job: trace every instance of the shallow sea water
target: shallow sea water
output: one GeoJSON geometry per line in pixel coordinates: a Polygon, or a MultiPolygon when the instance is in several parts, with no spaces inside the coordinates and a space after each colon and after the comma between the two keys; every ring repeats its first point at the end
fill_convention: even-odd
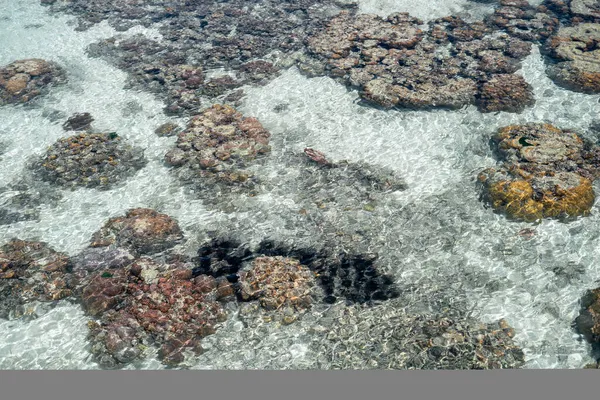
{"type": "MultiPolygon", "coordinates": [[[[588,127],[600,110],[600,96],[579,94],[559,88],[546,77],[542,58],[537,49],[524,61],[521,73],[535,89],[536,105],[521,114],[481,114],[472,106],[456,111],[384,111],[357,105],[358,95],[329,78],[306,78],[293,67],[264,87],[248,88],[239,111],[257,117],[272,134],[273,153],[261,167],[262,176],[291,178],[300,171],[287,161],[290,152],[301,152],[304,147],[316,147],[335,160],[363,161],[393,169],[406,179],[408,190],[387,196],[373,211],[342,218],[332,211],[324,218],[334,220],[349,232],[365,231],[368,249],[380,253],[379,263],[402,284],[421,288],[426,294],[450,288],[465,299],[478,319],[490,322],[504,317],[517,331],[516,342],[525,350],[528,368],[580,368],[591,360],[588,347],[570,327],[578,312],[581,295],[600,280],[600,212],[597,201],[590,216],[570,223],[543,221],[529,241],[517,234],[531,224],[510,222],[484,207],[477,197],[474,178],[481,169],[496,164],[487,142],[497,127],[524,122],[549,122],[594,137],[588,127]]],[[[0,227],[0,243],[13,237],[46,241],[56,249],[74,255],[86,246],[90,237],[109,218],[133,207],[151,207],[177,218],[188,239],[183,250],[193,253],[195,244],[207,230],[237,230],[256,241],[269,236],[314,242],[309,226],[302,226],[296,215],[301,206],[297,185],[279,186],[252,199],[242,197],[229,199],[233,213],[210,207],[186,193],[161,162],[164,154],[176,139],[157,137],[153,132],[158,125],[174,119],[163,114],[163,103],[147,93],[124,89],[125,73],[98,59],[88,58],[84,48],[94,42],[117,34],[105,22],[85,32],[75,32],[73,18],[49,15],[37,0],[0,1],[0,66],[15,59],[37,57],[54,60],[66,67],[70,83],[56,89],[30,107],[10,106],[0,107],[0,182],[4,185],[19,179],[29,158],[39,154],[59,137],[65,136],[60,123],[72,113],[86,111],[95,117],[94,127],[114,131],[144,149],[149,164],[122,185],[107,192],[88,189],[64,191],[61,203],[42,205],[40,221],[26,221],[0,227]]],[[[86,346],[86,318],[78,306],[63,302],[54,309],[33,321],[0,321],[0,368],[22,369],[39,368],[96,369],[86,346]]],[[[245,340],[242,324],[234,312],[215,334],[204,339],[206,351],[192,368],[310,368],[317,356],[308,347],[307,328],[320,317],[318,308],[312,316],[286,327],[262,326],[259,339],[245,340]]],[[[416,11],[415,16],[426,20],[452,13],[486,13],[490,6],[459,0],[437,1],[426,7],[420,1],[360,1],[363,12],[416,11]]],[[[163,368],[154,356],[129,368],[163,368]]],[[[153,29],[135,28],[125,33],[161,38],[153,29]]]]}

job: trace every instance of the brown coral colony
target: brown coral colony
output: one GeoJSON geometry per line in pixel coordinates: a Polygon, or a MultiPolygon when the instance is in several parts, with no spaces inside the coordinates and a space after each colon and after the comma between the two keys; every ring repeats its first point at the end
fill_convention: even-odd
{"type": "Polygon", "coordinates": [[[385,108],[397,107],[418,108],[442,107],[457,108],[473,103],[483,112],[503,111],[518,112],[534,103],[532,87],[519,76],[512,75],[519,67],[518,62],[530,52],[531,44],[505,34],[493,35],[489,27],[480,22],[468,23],[457,17],[445,17],[432,22],[426,32],[419,28],[422,22],[406,13],[395,13],[384,19],[374,15],[352,15],[348,13],[342,13],[330,21],[325,30],[309,39],[309,49],[315,57],[324,61],[326,71],[332,76],[360,89],[360,94],[363,99],[385,108]]]}
{"type": "Polygon", "coordinates": [[[131,250],[139,256],[130,258],[118,268],[104,267],[90,273],[82,272],[85,277],[81,292],[83,306],[87,313],[99,319],[90,323],[90,339],[92,343],[92,351],[101,364],[112,367],[128,363],[143,356],[143,347],[153,343],[160,347],[159,355],[165,364],[177,364],[185,359],[184,350],[189,348],[196,352],[201,351],[199,339],[214,332],[214,325],[224,319],[225,311],[218,301],[221,297],[215,278],[203,275],[194,275],[190,262],[180,262],[175,259],[164,261],[155,260],[147,256],[171,249],[183,240],[183,235],[176,220],[150,209],[134,209],[128,211],[125,216],[110,219],[92,238],[91,246],[131,250]]]}
{"type": "Polygon", "coordinates": [[[479,174],[478,180],[482,187],[484,197],[495,209],[503,212],[513,218],[528,221],[534,221],[548,217],[565,219],[589,214],[595,198],[592,182],[598,175],[598,147],[590,145],[586,146],[583,140],[574,132],[557,128],[549,124],[528,124],[504,127],[498,131],[493,140],[504,162],[500,167],[487,169],[479,174]]]}
{"type": "Polygon", "coordinates": [[[242,183],[248,179],[249,173],[242,169],[259,156],[270,152],[269,140],[270,135],[256,118],[246,117],[230,106],[216,104],[191,119],[185,130],[178,135],[175,147],[166,154],[165,159],[168,164],[175,167],[183,167],[192,171],[199,177],[213,177],[219,181],[231,183],[242,183]]]}
{"type": "Polygon", "coordinates": [[[314,273],[294,259],[281,257],[258,257],[253,261],[251,270],[240,273],[241,295],[243,299],[259,299],[260,304],[266,309],[277,310],[283,307],[292,307],[296,309],[302,309],[310,307],[312,300],[312,288],[315,284],[315,278],[314,273]]]}
{"type": "Polygon", "coordinates": [[[53,62],[40,59],[23,59],[11,63],[3,67],[0,67],[0,105],[15,103],[26,103],[44,93],[53,85],[66,82],[66,74],[62,67],[53,62]]]}
{"type": "Polygon", "coordinates": [[[55,251],[44,243],[14,239],[0,247],[0,318],[7,318],[27,314],[27,309],[32,303],[59,300],[71,296],[76,282],[71,274],[71,264],[67,255],[55,251]]]}
{"type": "Polygon", "coordinates": [[[153,254],[170,248],[177,244],[183,240],[183,234],[176,221],[164,214],[159,213],[151,209],[133,209],[128,211],[124,217],[116,217],[111,219],[97,232],[92,237],[91,247],[101,247],[114,245],[120,248],[128,248],[143,254],[153,254]]]}
{"type": "Polygon", "coordinates": [[[147,162],[141,149],[130,145],[115,133],[80,133],[76,135],[60,139],[50,146],[43,157],[34,165],[34,169],[44,180],[49,181],[57,185],[72,189],[79,187],[94,187],[102,189],[107,189],[131,175],[144,166],[147,162]]]}

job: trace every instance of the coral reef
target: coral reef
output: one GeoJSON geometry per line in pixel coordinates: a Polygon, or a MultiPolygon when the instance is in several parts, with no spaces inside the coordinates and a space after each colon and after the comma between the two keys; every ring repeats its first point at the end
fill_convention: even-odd
{"type": "Polygon", "coordinates": [[[42,179],[70,189],[75,189],[79,187],[91,187],[101,189],[109,189],[115,184],[134,174],[146,164],[146,160],[141,149],[129,145],[115,133],[83,133],[60,139],[48,148],[44,156],[31,167],[39,174],[42,179]]]}
{"type": "Polygon", "coordinates": [[[328,74],[360,89],[361,98],[384,108],[398,107],[417,108],[441,107],[458,108],[475,102],[482,89],[481,85],[487,82],[479,104],[482,112],[503,111],[515,112],[533,104],[533,97],[530,86],[517,77],[508,78],[501,74],[512,74],[519,68],[518,61],[529,53],[530,45],[518,39],[505,35],[491,35],[491,28],[480,22],[468,23],[457,17],[445,17],[432,22],[426,32],[420,29],[421,22],[406,13],[396,13],[384,18],[373,15],[355,15],[345,12],[333,18],[324,30],[308,39],[309,49],[316,58],[323,61],[328,74]],[[492,94],[496,96],[495,101],[487,100],[492,94]]]}
{"type": "Polygon", "coordinates": [[[547,7],[551,9],[560,16],[562,20],[568,24],[577,24],[585,21],[590,22],[600,22],[600,15],[599,4],[597,0],[546,0],[544,3],[547,7]]]}
{"type": "Polygon", "coordinates": [[[14,318],[27,315],[35,318],[37,312],[36,303],[48,303],[71,296],[76,285],[77,281],[71,273],[71,264],[67,255],[55,251],[45,243],[14,239],[0,247],[0,318],[14,318]]]}
{"type": "Polygon", "coordinates": [[[0,106],[5,104],[14,103],[25,103],[46,92],[51,86],[66,82],[66,75],[64,70],[57,64],[53,62],[40,59],[25,59],[18,60],[0,68],[0,106]]]}
{"type": "Polygon", "coordinates": [[[200,182],[198,181],[244,184],[251,178],[249,173],[242,169],[258,157],[270,152],[269,141],[270,135],[256,118],[246,117],[230,106],[217,104],[205,110],[200,114],[191,118],[185,130],[178,135],[175,147],[166,154],[165,159],[168,164],[177,168],[180,177],[185,181],[200,182]]]}
{"type": "Polygon", "coordinates": [[[532,124],[509,126],[500,129],[493,139],[503,163],[500,167],[488,169],[479,174],[478,180],[483,189],[483,196],[496,210],[501,211],[513,218],[528,221],[534,221],[547,217],[564,219],[589,214],[595,198],[591,182],[598,175],[598,149],[585,142],[574,132],[557,128],[549,124],[532,124]]]}
{"type": "Polygon", "coordinates": [[[283,61],[303,51],[305,47],[304,39],[324,21],[342,9],[356,9],[356,4],[337,0],[305,0],[281,1],[269,0],[258,2],[242,0],[223,2],[188,2],[172,1],[167,3],[150,0],[132,2],[127,0],[114,0],[109,3],[72,0],[46,3],[53,12],[64,12],[77,15],[80,23],[79,29],[85,29],[105,19],[118,30],[126,30],[136,25],[153,26],[159,30],[164,40],[157,41],[146,38],[141,35],[129,38],[117,37],[104,40],[90,46],[90,54],[102,57],[129,72],[132,84],[157,93],[167,101],[167,112],[178,114],[193,113],[208,98],[220,97],[219,102],[230,101],[234,103],[240,93],[231,92],[245,84],[264,84],[279,73],[273,61],[283,61]],[[205,79],[204,71],[222,67],[226,72],[218,80],[232,74],[236,77],[228,82],[205,79]]]}
{"type": "Polygon", "coordinates": [[[592,23],[583,23],[575,26],[560,28],[556,34],[548,39],[546,47],[549,54],[557,62],[548,66],[547,73],[556,83],[569,89],[585,93],[600,93],[600,52],[596,44],[600,39],[600,24],[592,23]]]}
{"type": "Polygon", "coordinates": [[[500,5],[488,19],[490,23],[504,30],[512,36],[529,41],[536,41],[543,40],[549,36],[557,29],[559,22],[553,12],[543,5],[538,7],[531,5],[527,0],[500,0],[500,5]]]}
{"type": "MultiPolygon", "coordinates": [[[[496,324],[482,324],[472,319],[445,315],[408,315],[400,305],[385,306],[385,319],[380,314],[381,306],[372,300],[387,300],[398,296],[392,278],[379,273],[374,264],[378,257],[373,254],[352,255],[332,253],[326,244],[322,250],[291,247],[267,239],[252,248],[242,242],[216,238],[199,250],[197,258],[192,260],[182,255],[168,253],[152,258],[137,253],[150,253],[171,248],[182,236],[174,220],[153,210],[137,209],[129,211],[125,217],[113,218],[93,238],[104,241],[101,247],[91,247],[70,259],[38,243],[14,241],[3,247],[0,253],[3,281],[37,271],[34,276],[44,290],[32,289],[42,301],[72,296],[79,298],[86,313],[93,318],[88,322],[90,350],[96,361],[106,368],[118,368],[144,358],[156,347],[160,361],[169,366],[178,366],[203,352],[201,340],[216,331],[218,324],[226,319],[225,302],[240,300],[240,318],[250,324],[254,324],[252,315],[267,323],[274,317],[284,324],[292,323],[322,303],[337,303],[331,310],[341,310],[336,320],[324,326],[313,324],[312,347],[326,358],[333,354],[331,347],[336,347],[336,357],[326,362],[334,368],[517,368],[523,363],[523,353],[511,342],[514,332],[503,320],[496,324]],[[41,271],[52,276],[47,280],[36,277],[41,271]],[[341,296],[354,305],[336,301],[341,296]]],[[[29,292],[21,286],[10,286],[11,302],[29,292]]],[[[313,157],[326,159],[322,153],[312,151],[313,157]]],[[[317,168],[335,168],[329,162],[317,168]]]]}
{"type": "Polygon", "coordinates": [[[128,210],[125,216],[111,218],[100,230],[93,234],[90,247],[94,247],[115,246],[119,248],[127,248],[140,254],[152,254],[164,251],[183,241],[183,234],[177,222],[169,216],[159,213],[151,209],[140,208],[128,210]]]}
{"type": "Polygon", "coordinates": [[[599,4],[597,0],[571,0],[570,5],[570,9],[572,13],[576,16],[582,17],[586,19],[600,19],[600,9],[599,4]]]}
{"type": "Polygon", "coordinates": [[[130,86],[140,87],[162,96],[167,104],[166,110],[170,113],[180,113],[198,108],[201,104],[199,94],[204,82],[204,74],[201,66],[188,64],[183,54],[142,35],[126,38],[110,38],[90,46],[88,50],[90,55],[114,61],[118,67],[130,72],[130,86]]]}
{"type": "MultiPolygon", "coordinates": [[[[535,102],[530,85],[517,74],[520,60],[530,53],[531,41],[543,40],[554,32],[558,23],[550,11],[519,0],[504,0],[489,21],[470,23],[454,16],[436,20],[427,28],[406,14],[394,14],[386,18],[353,14],[356,6],[345,0],[284,0],[207,2],[203,1],[113,0],[106,2],[40,0],[52,10],[78,15],[81,30],[106,19],[117,31],[140,25],[159,29],[162,39],[152,40],[142,36],[109,38],[89,47],[89,54],[103,57],[129,73],[131,86],[160,94],[168,113],[193,116],[183,131],[170,122],[156,129],[157,136],[177,136],[176,146],[165,155],[165,161],[184,183],[193,183],[218,202],[219,192],[251,187],[258,181],[250,172],[270,150],[268,133],[257,119],[243,116],[229,105],[218,104],[198,112],[215,101],[233,105],[243,96],[242,85],[264,85],[282,69],[299,61],[302,69],[315,75],[327,74],[359,89],[363,100],[387,108],[462,107],[473,103],[483,112],[521,112],[535,102]],[[331,19],[342,8],[353,10],[331,19]]],[[[282,312],[285,324],[323,303],[338,303],[344,308],[343,317],[312,334],[316,352],[328,358],[328,367],[359,368],[366,359],[377,368],[515,368],[523,364],[523,352],[512,343],[513,331],[504,321],[487,325],[467,317],[405,314],[398,303],[373,311],[374,318],[354,319],[354,312],[399,296],[393,277],[381,272],[377,254],[342,251],[343,245],[329,238],[317,248],[294,247],[266,239],[254,248],[240,242],[215,239],[201,248],[193,261],[171,251],[185,239],[175,219],[150,209],[135,209],[110,220],[92,237],[91,246],[70,260],[78,286],[71,293],[81,298],[85,312],[95,319],[88,324],[92,355],[103,367],[116,368],[146,357],[148,347],[156,347],[163,364],[175,366],[202,352],[201,339],[213,333],[225,316],[225,302],[243,301],[264,308],[259,312],[282,312]]],[[[505,139],[518,145],[502,147],[506,166],[483,174],[489,195],[502,203],[496,207],[518,217],[574,215],[593,203],[594,153],[585,143],[526,134],[505,139]]],[[[407,187],[393,170],[364,162],[332,161],[318,150],[308,149],[290,159],[301,164],[301,176],[275,178],[282,188],[304,203],[298,214],[307,215],[306,202],[321,211],[331,205],[335,212],[351,209],[369,217],[384,194],[407,187]],[[298,180],[289,186],[285,179],[298,180]]],[[[56,143],[37,166],[44,179],[68,187],[82,186],[107,188],[145,165],[141,151],[122,144],[115,134],[91,133],[91,115],[76,114],[64,124],[65,130],[88,132],[56,143]]],[[[330,231],[344,223],[326,225],[330,231]]]]}
{"type": "Polygon", "coordinates": [[[205,336],[214,333],[214,325],[224,320],[226,315],[222,305],[217,301],[219,297],[214,278],[206,276],[193,276],[192,269],[168,264],[161,264],[146,258],[139,258],[127,268],[122,269],[98,271],[90,279],[88,284],[83,290],[83,303],[87,313],[100,318],[89,323],[92,352],[104,367],[114,367],[129,363],[143,356],[145,348],[152,344],[160,347],[158,356],[166,365],[176,365],[185,360],[185,349],[191,349],[196,353],[201,352],[200,339],[205,336]]]}

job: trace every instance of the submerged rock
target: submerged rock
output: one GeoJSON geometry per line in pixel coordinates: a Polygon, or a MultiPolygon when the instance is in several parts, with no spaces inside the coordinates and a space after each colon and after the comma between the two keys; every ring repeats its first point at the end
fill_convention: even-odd
{"type": "Polygon", "coordinates": [[[23,316],[35,317],[38,303],[49,303],[72,296],[76,281],[71,273],[71,263],[67,255],[55,251],[45,243],[14,239],[0,247],[0,318],[13,318],[23,316]]]}
{"type": "Polygon", "coordinates": [[[183,234],[176,220],[166,215],[151,209],[138,208],[127,211],[126,216],[111,218],[100,230],[93,234],[91,242],[91,247],[115,246],[119,248],[128,248],[140,254],[152,254],[164,251],[183,241],[183,234]]]}
{"type": "Polygon", "coordinates": [[[62,195],[47,183],[37,182],[33,182],[33,177],[25,177],[25,179],[20,179],[5,186],[0,188],[0,226],[25,221],[39,220],[40,215],[39,208],[42,204],[53,205],[58,203],[61,199],[62,195]]]}
{"type": "MultiPolygon", "coordinates": [[[[364,162],[350,162],[346,160],[335,162],[329,161],[326,157],[324,153],[311,148],[306,148],[303,153],[312,161],[318,165],[326,168],[321,168],[316,170],[310,166],[306,174],[314,177],[316,174],[316,179],[321,180],[328,190],[336,186],[346,186],[355,188],[361,184],[370,190],[383,192],[400,191],[405,190],[407,186],[403,179],[395,172],[385,168],[379,167],[379,168],[364,162]]],[[[317,185],[309,178],[305,188],[303,188],[302,193],[310,193],[310,186],[317,187],[317,185]]],[[[360,194],[356,193],[355,198],[363,197],[360,194]]]]}
{"type": "Polygon", "coordinates": [[[269,140],[270,135],[256,118],[246,117],[230,106],[216,104],[191,119],[185,130],[178,135],[175,147],[166,154],[165,159],[168,164],[178,169],[180,177],[185,181],[198,182],[204,180],[208,182],[219,182],[229,184],[247,184],[251,174],[243,169],[260,156],[270,152],[269,140]]]}
{"type": "Polygon", "coordinates": [[[495,209],[503,212],[513,218],[528,221],[536,221],[543,218],[556,218],[563,219],[589,215],[595,197],[590,181],[577,174],[568,172],[561,172],[550,175],[532,176],[528,179],[524,179],[521,175],[502,170],[488,170],[485,175],[480,175],[480,179],[485,179],[488,200],[495,209]]]}
{"type": "Polygon", "coordinates": [[[504,163],[500,167],[487,169],[481,173],[478,178],[483,190],[483,198],[491,204],[493,208],[514,218],[529,221],[534,221],[547,217],[564,219],[589,214],[595,198],[591,182],[598,175],[598,149],[584,142],[575,132],[560,129],[548,124],[529,124],[504,127],[499,130],[493,140],[504,163]]]}
{"type": "Polygon", "coordinates": [[[600,2],[597,0],[570,0],[570,10],[573,15],[585,18],[586,19],[600,19],[600,2]]]}
{"type": "Polygon", "coordinates": [[[92,321],[88,321],[88,339],[90,342],[90,351],[100,365],[106,368],[113,368],[126,365],[139,359],[142,359],[147,346],[144,343],[144,332],[139,325],[136,320],[127,318],[125,315],[113,311],[107,314],[102,322],[92,321]]]}
{"type": "Polygon", "coordinates": [[[247,244],[235,239],[220,237],[214,237],[200,247],[198,251],[198,256],[194,260],[195,264],[194,273],[209,275],[215,277],[219,277],[236,274],[240,269],[243,262],[251,259],[256,256],[250,249],[247,244]]]}
{"type": "Polygon", "coordinates": [[[134,174],[146,164],[146,160],[141,149],[129,145],[123,139],[114,133],[83,133],[60,139],[48,148],[45,155],[38,162],[33,165],[33,169],[40,175],[42,179],[70,189],[75,189],[79,187],[86,187],[102,189],[109,189],[115,184],[134,174]]]}
{"type": "Polygon", "coordinates": [[[156,134],[160,137],[168,137],[177,135],[180,131],[181,130],[179,126],[175,123],[167,122],[167,123],[160,125],[155,131],[156,134]]]}
{"type": "Polygon", "coordinates": [[[583,23],[579,25],[568,27],[563,27],[547,41],[547,50],[550,56],[555,59],[556,63],[549,66],[547,70],[548,75],[558,84],[572,90],[587,93],[600,93],[600,49],[597,48],[597,44],[600,40],[600,24],[592,23],[583,23]]]}
{"type": "Polygon", "coordinates": [[[126,267],[135,260],[135,255],[126,249],[122,248],[100,247],[91,247],[85,249],[80,253],[72,257],[73,269],[75,271],[81,271],[94,272],[103,269],[121,269],[126,267]]]}
{"type": "Polygon", "coordinates": [[[232,90],[241,86],[241,83],[232,77],[228,75],[223,76],[215,77],[208,80],[202,88],[202,94],[206,96],[213,97],[217,97],[225,94],[232,90]]]}
{"type": "Polygon", "coordinates": [[[52,85],[60,84],[66,82],[66,75],[64,70],[57,64],[53,62],[40,59],[26,59],[13,62],[0,68],[0,106],[5,104],[14,103],[25,103],[42,94],[48,91],[52,85]]]}
{"type": "Polygon", "coordinates": [[[520,76],[509,74],[496,75],[482,85],[477,101],[478,108],[483,112],[495,112],[500,111],[521,113],[525,108],[535,105],[535,100],[533,93],[533,87],[520,76]]]}
{"type": "Polygon", "coordinates": [[[512,36],[529,41],[536,41],[543,40],[552,34],[559,27],[559,22],[554,13],[544,6],[537,7],[532,5],[526,0],[500,0],[500,5],[488,19],[490,23],[506,31],[512,36]]]}
{"type": "Polygon", "coordinates": [[[575,319],[575,328],[584,338],[596,348],[600,345],[600,287],[586,292],[581,301],[581,308],[579,316],[575,319]]]}
{"type": "Polygon", "coordinates": [[[308,39],[309,48],[313,55],[324,62],[328,74],[360,89],[361,98],[384,108],[403,107],[420,109],[434,107],[459,108],[475,102],[482,88],[482,84],[489,83],[481,97],[485,99],[491,95],[495,96],[494,101],[480,101],[481,112],[502,111],[517,112],[534,103],[531,87],[517,77],[511,79],[499,74],[511,74],[517,70],[519,60],[529,53],[530,45],[516,38],[512,38],[505,34],[493,35],[489,27],[480,22],[468,23],[457,17],[445,17],[432,22],[426,32],[420,29],[421,21],[405,13],[392,14],[385,19],[374,15],[353,15],[349,13],[342,13],[332,19],[322,31],[308,39]]]}
{"type": "Polygon", "coordinates": [[[573,131],[565,129],[560,129],[550,124],[530,123],[523,125],[512,125],[499,129],[493,140],[499,153],[504,160],[511,163],[526,163],[531,168],[536,168],[545,165],[555,166],[555,168],[565,170],[574,170],[578,166],[577,173],[595,172],[595,165],[588,156],[589,149],[583,139],[573,131]]]}
{"type": "Polygon", "coordinates": [[[90,113],[85,112],[83,113],[76,113],[69,117],[62,126],[65,131],[89,131],[91,128],[91,124],[94,120],[90,113]]]}
{"type": "Polygon", "coordinates": [[[82,305],[87,314],[94,316],[100,316],[107,311],[114,308],[125,299],[128,280],[128,269],[123,268],[109,271],[107,270],[100,271],[88,277],[82,289],[81,294],[82,305]]]}
{"type": "Polygon", "coordinates": [[[310,220],[316,216],[320,219],[327,219],[331,216],[333,224],[330,228],[339,231],[349,222],[345,218],[351,219],[356,218],[356,213],[372,212],[379,206],[387,201],[392,192],[407,190],[407,184],[396,170],[365,161],[333,160],[320,151],[307,147],[302,154],[291,153],[285,157],[290,169],[298,169],[298,173],[283,177],[278,176],[276,182],[269,182],[265,184],[271,192],[284,196],[288,193],[294,193],[296,201],[300,207],[299,214],[310,220]]]}
{"type": "Polygon", "coordinates": [[[160,347],[158,356],[166,365],[176,365],[185,360],[185,350],[190,349],[196,353],[201,352],[200,339],[205,336],[214,333],[216,324],[227,318],[223,306],[217,301],[220,297],[215,284],[207,284],[215,278],[204,276],[193,276],[191,269],[158,263],[148,258],[140,258],[125,269],[98,271],[83,290],[84,306],[87,312],[100,318],[89,323],[89,336],[92,346],[92,352],[100,363],[106,367],[115,367],[124,365],[144,356],[144,348],[151,344],[160,347]]]}
{"type": "Polygon", "coordinates": [[[142,1],[114,0],[109,3],[77,0],[65,2],[54,2],[50,10],[78,15],[80,24],[79,29],[87,29],[92,25],[104,20],[121,32],[135,26],[154,27],[160,31],[163,40],[152,40],[140,35],[132,37],[115,37],[93,44],[89,48],[91,54],[102,57],[129,73],[131,83],[136,86],[157,93],[167,101],[167,112],[175,114],[190,114],[205,103],[212,103],[217,96],[219,102],[229,102],[234,105],[240,95],[238,88],[245,84],[263,85],[279,74],[278,61],[286,61],[304,51],[306,37],[324,21],[342,9],[357,9],[356,3],[333,0],[314,0],[288,1],[268,0],[257,2],[244,0],[216,1],[171,2],[167,5],[153,1],[142,1]],[[205,79],[204,72],[222,68],[224,73],[234,75],[232,80],[205,79]],[[196,72],[186,77],[179,73],[180,66],[192,66],[196,72]]]}
{"type": "Polygon", "coordinates": [[[315,274],[308,267],[301,265],[297,259],[278,257],[258,257],[253,260],[250,269],[240,272],[239,277],[240,293],[243,300],[258,300],[261,306],[268,310],[284,310],[288,308],[298,311],[309,308],[313,302],[314,290],[316,283],[315,274]]]}
{"type": "Polygon", "coordinates": [[[143,35],[136,35],[132,37],[118,37],[107,39],[89,46],[88,53],[93,56],[100,57],[113,61],[118,67],[130,72],[129,85],[140,87],[162,96],[167,104],[166,111],[170,113],[179,113],[185,110],[192,110],[201,106],[199,94],[204,81],[204,74],[201,66],[187,63],[185,55],[179,51],[175,51],[167,45],[148,38],[143,35]]]}

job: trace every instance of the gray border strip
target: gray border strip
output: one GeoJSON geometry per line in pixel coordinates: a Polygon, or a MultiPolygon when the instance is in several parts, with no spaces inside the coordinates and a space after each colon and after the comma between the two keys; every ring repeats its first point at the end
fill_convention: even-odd
{"type": "Polygon", "coordinates": [[[483,400],[541,399],[600,398],[598,370],[556,370],[550,371],[512,370],[508,371],[262,371],[6,371],[0,372],[0,398],[9,400],[28,399],[58,400],[159,399],[226,399],[231,400],[308,399],[367,399],[404,399],[483,400]]]}

